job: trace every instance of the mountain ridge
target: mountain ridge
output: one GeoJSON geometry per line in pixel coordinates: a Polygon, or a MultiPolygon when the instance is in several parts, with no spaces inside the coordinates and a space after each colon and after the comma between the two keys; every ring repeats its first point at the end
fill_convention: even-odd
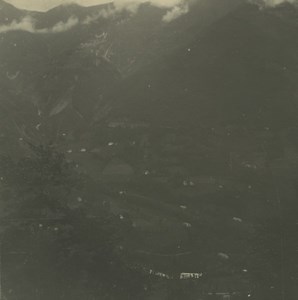
{"type": "Polygon", "coordinates": [[[67,8],[71,8],[75,9],[80,8],[84,9],[85,8],[89,8],[91,9],[97,7],[103,6],[108,4],[108,5],[112,3],[112,1],[107,1],[106,3],[94,5],[86,6],[80,5],[77,3],[69,2],[71,3],[61,4],[54,7],[44,11],[42,10],[37,10],[31,9],[33,10],[18,7],[4,0],[1,0],[0,3],[0,7],[6,5],[4,6],[9,6],[22,11],[26,12],[39,13],[41,14],[46,13],[52,11],[56,9],[61,9],[61,7],[67,8]]]}
{"type": "MultiPolygon", "coordinates": [[[[288,20],[288,9],[283,6],[261,11],[255,6],[250,4],[245,4],[209,28],[203,37],[198,35],[196,40],[183,47],[173,56],[154,64],[123,84],[122,101],[118,101],[122,114],[126,108],[130,117],[149,118],[163,120],[170,118],[174,119],[178,117],[182,120],[209,119],[209,123],[243,121],[249,116],[257,123],[258,118],[271,124],[279,119],[280,125],[289,120],[288,116],[294,117],[291,111],[281,114],[282,100],[286,95],[289,102],[293,102],[295,97],[294,86],[294,74],[289,61],[298,59],[288,52],[294,53],[298,46],[293,42],[294,34],[297,29],[297,22],[288,20]],[[262,110],[266,117],[257,114],[257,110],[262,110]],[[285,45],[282,51],[278,49],[281,44],[285,45]]],[[[290,10],[293,14],[297,16],[296,10],[290,10]]]]}

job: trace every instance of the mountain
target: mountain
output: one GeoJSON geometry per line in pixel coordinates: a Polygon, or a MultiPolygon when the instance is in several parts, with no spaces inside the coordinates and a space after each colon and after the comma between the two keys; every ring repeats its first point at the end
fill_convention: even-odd
{"type": "MultiPolygon", "coordinates": [[[[135,118],[151,120],[155,122],[173,123],[212,124],[241,124],[267,126],[284,126],[290,122],[296,125],[297,105],[297,72],[296,67],[298,58],[296,54],[298,47],[295,37],[297,30],[297,21],[298,12],[295,7],[289,4],[266,10],[260,10],[256,5],[244,4],[209,27],[205,31],[192,34],[193,40],[173,53],[144,68],[122,83],[121,99],[118,101],[120,114],[135,118]]],[[[110,97],[119,98],[117,94],[110,97]]]]}
{"type": "Polygon", "coordinates": [[[12,5],[2,0],[0,0],[0,18],[2,23],[3,21],[7,22],[15,18],[17,18],[23,15],[24,12],[23,11],[16,8],[12,5]]]}
{"type": "MultiPolygon", "coordinates": [[[[86,8],[75,5],[59,6],[45,13],[30,12],[17,9],[3,2],[2,14],[8,16],[2,24],[7,26],[21,23],[23,29],[0,33],[0,47],[1,69],[0,73],[2,97],[17,105],[28,103],[29,123],[37,122],[36,114],[40,109],[49,123],[54,115],[62,116],[66,111],[73,111],[62,118],[67,127],[72,126],[79,121],[88,124],[94,119],[94,111],[100,111],[96,115],[103,115],[101,103],[109,103],[110,92],[118,89],[128,78],[132,78],[139,71],[167,56],[173,55],[179,49],[190,43],[194,33],[203,31],[230,11],[235,9],[243,0],[202,0],[195,4],[188,14],[170,23],[162,23],[162,17],[166,11],[146,4],[142,5],[138,13],[132,15],[126,11],[106,18],[106,14],[111,8],[110,4],[86,8]],[[66,95],[72,99],[65,100],[66,95]]],[[[110,110],[109,105],[103,112],[110,110]]],[[[24,123],[24,117],[19,122],[24,123]]]]}
{"type": "MultiPolygon", "coordinates": [[[[92,184],[85,181],[79,195],[67,194],[77,207],[86,202],[95,207],[93,217],[105,207],[123,227],[124,240],[117,250],[129,253],[129,263],[151,274],[150,282],[157,293],[156,297],[146,299],[186,299],[209,299],[208,293],[231,291],[231,297],[248,298],[259,300],[280,300],[284,288],[286,299],[296,299],[287,295],[297,295],[296,248],[298,158],[297,127],[297,26],[298,9],[289,3],[267,8],[242,0],[194,0],[189,13],[168,23],[161,20],[167,11],[144,3],[135,15],[126,11],[116,14],[110,12],[110,5],[82,8],[76,5],[58,7],[45,13],[19,10],[0,1],[0,154],[12,157],[6,167],[15,179],[10,167],[21,155],[26,163],[32,153],[27,148],[56,149],[85,178],[92,178],[92,184]],[[173,277],[178,279],[181,272],[203,272],[203,279],[197,287],[185,281],[162,279],[173,277]]],[[[2,174],[3,198],[15,195],[5,190],[6,177],[2,174]]],[[[20,164],[22,178],[27,182],[26,169],[20,164]]],[[[11,295],[6,281],[3,290],[11,295]]],[[[32,290],[37,288],[32,281],[32,290]]]]}
{"type": "MultiPolygon", "coordinates": [[[[125,118],[140,119],[155,123],[192,124],[208,126],[214,123],[230,125],[238,123],[260,127],[280,126],[286,122],[296,122],[296,77],[297,45],[295,41],[297,11],[294,5],[287,3],[273,8],[261,9],[258,5],[248,4],[240,0],[202,0],[193,5],[189,13],[170,23],[161,22],[165,10],[143,4],[135,16],[125,12],[106,18],[99,15],[111,8],[111,4],[85,8],[75,5],[61,6],[44,13],[28,12],[16,9],[2,1],[1,13],[9,16],[9,20],[20,20],[28,15],[35,20],[35,30],[49,29],[59,24],[63,26],[70,20],[75,20],[74,24],[65,31],[53,33],[40,32],[12,31],[0,34],[1,80],[1,94],[7,111],[16,112],[10,106],[28,103],[29,119],[37,123],[36,113],[39,109],[50,124],[57,116],[66,127],[70,128],[79,121],[88,126],[95,120],[125,118]],[[284,100],[291,105],[285,106],[284,100]]],[[[4,24],[12,23],[5,20],[4,24]]]]}

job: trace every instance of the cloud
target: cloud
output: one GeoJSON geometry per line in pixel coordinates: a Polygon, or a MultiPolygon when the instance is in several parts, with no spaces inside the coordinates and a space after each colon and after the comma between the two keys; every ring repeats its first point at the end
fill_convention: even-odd
{"type": "Polygon", "coordinates": [[[180,3],[188,1],[186,0],[5,0],[5,1],[14,5],[17,7],[30,10],[46,11],[60,5],[72,3],[75,3],[82,6],[93,6],[102,4],[107,3],[114,3],[115,7],[121,8],[131,9],[137,7],[143,3],[150,3],[155,6],[161,7],[172,8],[176,6],[182,4],[180,3]]]}
{"type": "Polygon", "coordinates": [[[188,5],[183,5],[185,6],[176,6],[167,12],[163,17],[163,21],[168,23],[174,20],[187,13],[188,13],[189,9],[188,5]]]}
{"type": "Polygon", "coordinates": [[[96,21],[100,18],[108,18],[117,14],[125,10],[133,14],[137,14],[139,7],[143,4],[148,3],[156,7],[162,8],[167,10],[163,18],[162,18],[164,22],[170,22],[175,19],[187,13],[189,10],[188,0],[150,0],[152,1],[144,0],[137,0],[139,1],[131,0],[115,0],[113,3],[113,8],[109,7],[110,8],[100,10],[98,13],[86,17],[82,24],[86,25],[96,21]]]}
{"type": "Polygon", "coordinates": [[[62,22],[62,21],[57,23],[53,26],[49,28],[41,28],[43,29],[36,28],[36,22],[31,16],[27,16],[20,20],[21,21],[14,20],[9,24],[1,25],[0,28],[0,33],[4,33],[12,31],[24,31],[32,33],[38,33],[42,34],[49,33],[57,33],[66,31],[70,29],[79,24],[79,22],[78,18],[74,17],[70,17],[66,22],[62,22]]]}
{"type": "MultiPolygon", "coordinates": [[[[162,19],[165,22],[171,22],[182,15],[187,13],[189,9],[189,0],[117,0],[113,0],[113,6],[99,10],[97,13],[87,16],[85,19],[81,20],[74,16],[70,17],[67,21],[63,22],[63,21],[57,23],[51,27],[47,28],[36,28],[36,20],[29,16],[27,16],[20,20],[14,20],[9,24],[0,25],[0,33],[3,33],[13,31],[24,31],[38,34],[59,33],[67,31],[80,24],[87,25],[98,20],[100,18],[109,18],[125,10],[133,14],[137,13],[140,6],[145,3],[149,3],[153,6],[166,9],[166,12],[162,19]]],[[[79,0],[75,1],[66,1],[58,0],[52,3],[66,4],[70,2],[83,3],[79,0]]],[[[88,3],[93,4],[107,2],[106,0],[89,0],[88,3]]],[[[17,4],[17,1],[11,0],[9,1],[17,4]]],[[[39,3],[46,3],[42,1],[39,3]]]]}
{"type": "Polygon", "coordinates": [[[279,5],[283,3],[292,3],[290,4],[298,3],[298,0],[250,0],[250,2],[252,2],[262,6],[273,7],[279,5]]]}
{"type": "Polygon", "coordinates": [[[75,3],[84,6],[90,6],[97,5],[109,2],[113,2],[112,1],[106,0],[4,0],[7,2],[19,8],[23,9],[39,11],[46,11],[60,5],[72,3],[75,3]]]}
{"type": "Polygon", "coordinates": [[[289,3],[294,3],[298,1],[296,0],[265,0],[265,4],[268,6],[274,6],[278,5],[282,3],[288,2],[289,3]]]}
{"type": "Polygon", "coordinates": [[[115,9],[111,8],[106,8],[108,9],[102,9],[96,13],[88,16],[83,20],[82,19],[81,24],[86,25],[90,24],[97,21],[98,19],[102,18],[106,19],[111,17],[115,15],[117,13],[115,9]]]}
{"type": "Polygon", "coordinates": [[[71,17],[65,22],[59,22],[52,27],[53,28],[45,29],[40,29],[46,33],[57,33],[67,31],[74,27],[75,26],[79,24],[79,21],[77,17],[71,17]]]}
{"type": "Polygon", "coordinates": [[[29,16],[24,18],[19,22],[15,20],[14,20],[9,24],[0,26],[0,33],[3,33],[11,31],[15,31],[19,30],[26,31],[33,33],[35,30],[35,26],[31,17],[30,18],[29,16]]]}

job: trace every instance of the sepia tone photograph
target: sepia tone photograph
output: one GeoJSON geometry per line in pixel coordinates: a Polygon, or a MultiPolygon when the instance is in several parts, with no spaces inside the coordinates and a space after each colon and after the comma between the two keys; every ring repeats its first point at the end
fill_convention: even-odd
{"type": "Polygon", "coordinates": [[[298,0],[0,0],[0,300],[298,300],[298,0]]]}

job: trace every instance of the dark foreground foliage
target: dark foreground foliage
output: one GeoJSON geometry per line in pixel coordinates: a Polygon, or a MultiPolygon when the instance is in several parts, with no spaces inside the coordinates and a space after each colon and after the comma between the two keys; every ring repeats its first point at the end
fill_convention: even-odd
{"type": "Polygon", "coordinates": [[[50,145],[38,146],[28,144],[28,155],[16,161],[7,156],[0,159],[1,175],[1,201],[2,279],[5,294],[11,299],[21,300],[41,299],[45,300],[62,299],[137,299],[144,291],[146,279],[144,275],[137,267],[130,267],[123,252],[118,248],[121,241],[121,231],[119,222],[103,208],[94,203],[94,197],[87,200],[80,197],[86,187],[94,184],[91,179],[79,173],[73,163],[67,161],[63,155],[58,152],[50,145]]]}

